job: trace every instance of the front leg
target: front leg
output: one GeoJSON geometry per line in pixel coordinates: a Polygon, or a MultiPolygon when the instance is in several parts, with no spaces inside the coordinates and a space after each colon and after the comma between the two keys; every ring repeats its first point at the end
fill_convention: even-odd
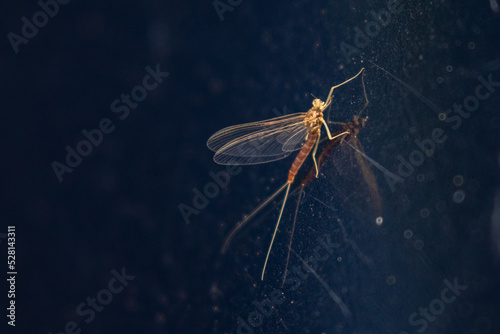
{"type": "Polygon", "coordinates": [[[356,75],[338,85],[332,87],[326,100],[324,105],[324,109],[325,109],[330,105],[333,95],[332,96],[334,89],[335,89],[353,80],[365,71],[365,68],[362,68],[356,75]]]}
{"type": "Polygon", "coordinates": [[[320,139],[321,135],[320,131],[319,130],[318,136],[316,140],[316,141],[313,152],[312,153],[313,160],[316,171],[316,178],[318,178],[319,172],[319,171],[316,159],[316,155],[320,139]]]}
{"type": "Polygon", "coordinates": [[[328,126],[326,122],[322,117],[321,120],[326,129],[329,140],[332,140],[343,135],[348,134],[349,134],[349,131],[343,132],[335,136],[332,136],[329,130],[328,126]]]}

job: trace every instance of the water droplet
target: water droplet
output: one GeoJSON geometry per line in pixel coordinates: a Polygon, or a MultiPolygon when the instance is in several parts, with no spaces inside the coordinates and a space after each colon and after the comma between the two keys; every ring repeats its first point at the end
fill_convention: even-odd
{"type": "Polygon", "coordinates": [[[420,210],[420,214],[422,218],[427,218],[429,216],[430,212],[427,208],[424,208],[420,210]]]}
{"type": "Polygon", "coordinates": [[[389,285],[393,285],[396,281],[396,278],[392,275],[390,277],[389,275],[386,279],[386,283],[389,285]]]}
{"type": "Polygon", "coordinates": [[[438,116],[439,120],[444,121],[446,118],[447,117],[445,113],[440,113],[438,116]]]}
{"type": "Polygon", "coordinates": [[[468,44],[468,48],[472,50],[475,49],[475,43],[473,42],[469,42],[468,44]]]}
{"type": "Polygon", "coordinates": [[[462,185],[463,185],[464,179],[462,175],[457,175],[453,177],[453,184],[458,187],[462,185]]]}
{"type": "Polygon", "coordinates": [[[376,224],[380,226],[380,224],[381,226],[383,222],[383,218],[381,217],[377,217],[376,220],[376,224]]]}
{"type": "Polygon", "coordinates": [[[405,232],[404,230],[404,236],[407,240],[408,239],[412,238],[413,234],[414,233],[410,230],[406,230],[405,232]]]}
{"type": "Polygon", "coordinates": [[[439,77],[435,80],[439,83],[442,83],[443,82],[443,78],[441,77],[439,77]]]}
{"type": "Polygon", "coordinates": [[[415,249],[420,250],[422,249],[424,244],[423,245],[423,241],[419,240],[416,240],[414,243],[414,245],[415,249]]]}
{"type": "Polygon", "coordinates": [[[343,261],[342,260],[342,257],[338,257],[337,260],[339,262],[343,261]]]}
{"type": "Polygon", "coordinates": [[[423,182],[425,180],[425,176],[422,174],[418,174],[417,177],[417,181],[419,182],[423,182]]]}
{"type": "Polygon", "coordinates": [[[449,65],[446,67],[446,71],[448,72],[452,72],[453,68],[451,65],[449,65]]]}
{"type": "Polygon", "coordinates": [[[462,190],[458,190],[454,192],[453,197],[453,201],[458,204],[462,203],[465,199],[465,192],[462,190]]]}

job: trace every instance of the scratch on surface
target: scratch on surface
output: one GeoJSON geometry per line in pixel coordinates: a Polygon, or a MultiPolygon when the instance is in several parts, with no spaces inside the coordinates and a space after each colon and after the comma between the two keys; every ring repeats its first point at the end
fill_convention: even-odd
{"type": "Polygon", "coordinates": [[[427,98],[424,96],[414,88],[384,69],[373,62],[369,60],[367,61],[369,62],[382,71],[391,77],[399,83],[405,87],[416,96],[425,104],[438,115],[443,113],[443,111],[427,98]]]}
{"type": "Polygon", "coordinates": [[[287,331],[288,329],[288,328],[284,322],[283,319],[280,318],[280,322],[287,331]]]}
{"type": "Polygon", "coordinates": [[[313,275],[321,284],[325,288],[332,299],[339,307],[343,315],[347,317],[351,317],[351,313],[347,306],[345,305],[341,299],[328,285],[317,273],[314,269],[309,266],[306,261],[303,260],[298,253],[296,253],[292,248],[291,250],[300,260],[304,265],[308,271],[312,273],[313,275]]]}

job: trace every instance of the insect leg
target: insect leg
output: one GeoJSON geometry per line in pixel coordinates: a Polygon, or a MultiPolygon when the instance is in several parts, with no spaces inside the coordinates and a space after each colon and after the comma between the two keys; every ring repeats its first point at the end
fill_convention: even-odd
{"type": "Polygon", "coordinates": [[[317,150],[319,143],[320,139],[320,135],[319,134],[315,144],[314,149],[312,153],[312,156],[314,164],[316,171],[316,179],[318,176],[319,170],[318,165],[316,160],[316,156],[317,150]]]}
{"type": "Polygon", "coordinates": [[[325,102],[325,108],[330,105],[332,99],[332,95],[334,90],[335,89],[353,80],[366,70],[363,67],[358,74],[357,74],[349,79],[348,79],[340,84],[337,85],[332,87],[327,98],[325,102]]]}
{"type": "Polygon", "coordinates": [[[348,131],[344,132],[341,133],[335,136],[332,136],[329,130],[328,126],[326,122],[322,117],[321,120],[324,125],[326,129],[327,133],[329,139],[332,140],[336,138],[349,133],[348,131]]]}

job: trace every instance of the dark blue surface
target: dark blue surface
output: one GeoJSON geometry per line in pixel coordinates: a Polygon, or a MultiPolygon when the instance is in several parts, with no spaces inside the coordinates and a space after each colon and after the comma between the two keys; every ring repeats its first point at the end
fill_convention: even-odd
{"type": "MultiPolygon", "coordinates": [[[[33,37],[13,48],[8,34],[22,35],[23,17],[30,21],[41,8],[35,0],[1,4],[3,40],[0,62],[0,84],[2,98],[1,147],[2,224],[0,230],[0,260],[7,262],[6,226],[16,225],[16,327],[7,326],[5,314],[2,321],[7,333],[60,333],[106,333],[499,333],[500,208],[493,214],[499,178],[500,85],[482,89],[474,112],[453,112],[454,104],[472,103],[485,79],[500,83],[499,13],[494,11],[497,1],[332,1],[320,4],[304,1],[270,2],[231,1],[231,9],[218,15],[213,3],[156,1],[84,2],[74,0],[62,6],[33,37]],[[289,283],[280,287],[297,196],[290,197],[263,283],[259,276],[277,216],[280,197],[241,231],[224,257],[218,253],[228,231],[284,182],[293,157],[269,164],[242,167],[208,204],[186,222],[178,205],[193,206],[194,189],[202,191],[225,166],[215,164],[206,143],[211,134],[226,126],[271,118],[283,113],[307,111],[314,97],[325,99],[330,87],[354,75],[365,66],[369,121],[358,137],[368,155],[396,175],[402,159],[421,156],[423,161],[392,187],[383,172],[372,167],[383,202],[383,224],[377,227],[356,162],[335,151],[318,179],[310,184],[298,212],[293,249],[303,260],[311,256],[325,237],[336,245],[317,265],[314,272],[298,271],[302,263],[295,253],[291,254],[289,283]],[[62,173],[62,183],[53,170],[54,161],[66,165],[67,146],[76,151],[86,132],[98,128],[103,118],[109,133],[94,137],[99,144],[69,173],[62,173]],[[131,103],[126,117],[122,94],[129,94],[156,68],[166,73],[137,105],[131,103]],[[431,156],[419,154],[416,142],[429,141],[436,128],[442,129],[431,156]],[[348,307],[352,316],[346,317],[327,291],[334,291],[348,307]],[[85,303],[99,296],[107,304],[93,313],[85,303]],[[452,297],[449,284],[466,286],[452,297]],[[427,317],[417,314],[425,308],[436,310],[427,317]],[[275,300],[273,309],[265,309],[266,300],[275,300]],[[390,13],[375,25],[374,16],[390,13]],[[120,281],[122,270],[134,277],[120,281]],[[407,85],[402,84],[376,66],[383,68],[407,85]]],[[[331,112],[334,121],[350,121],[363,102],[359,79],[340,89],[331,112]]],[[[6,264],[2,270],[1,310],[7,311],[6,264]]]]}

